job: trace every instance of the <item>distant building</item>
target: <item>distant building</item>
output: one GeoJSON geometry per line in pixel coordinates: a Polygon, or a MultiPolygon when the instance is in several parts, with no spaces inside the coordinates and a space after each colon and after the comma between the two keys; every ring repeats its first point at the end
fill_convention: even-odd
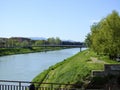
{"type": "Polygon", "coordinates": [[[5,47],[6,43],[8,39],[9,38],[0,38],[0,47],[5,47]]]}
{"type": "Polygon", "coordinates": [[[12,37],[9,39],[16,40],[19,42],[27,41],[30,42],[32,40],[30,38],[20,37],[12,37]]]}

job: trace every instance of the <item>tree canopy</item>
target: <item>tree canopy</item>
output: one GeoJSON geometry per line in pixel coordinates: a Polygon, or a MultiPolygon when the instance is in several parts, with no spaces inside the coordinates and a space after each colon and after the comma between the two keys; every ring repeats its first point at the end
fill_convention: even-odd
{"type": "Polygon", "coordinates": [[[114,57],[118,57],[116,56],[120,55],[120,17],[118,13],[119,12],[113,11],[112,13],[107,16],[106,17],[106,18],[101,19],[98,23],[94,23],[91,27],[91,32],[86,36],[86,40],[85,40],[88,47],[92,48],[94,51],[100,54],[106,54],[113,58],[114,57]]]}

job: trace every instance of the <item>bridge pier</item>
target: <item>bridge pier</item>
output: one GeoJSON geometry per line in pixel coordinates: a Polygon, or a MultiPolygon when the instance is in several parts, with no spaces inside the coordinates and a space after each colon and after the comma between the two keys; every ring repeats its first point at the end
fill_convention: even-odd
{"type": "Polygon", "coordinates": [[[82,47],[80,47],[80,53],[82,51],[82,47]]]}

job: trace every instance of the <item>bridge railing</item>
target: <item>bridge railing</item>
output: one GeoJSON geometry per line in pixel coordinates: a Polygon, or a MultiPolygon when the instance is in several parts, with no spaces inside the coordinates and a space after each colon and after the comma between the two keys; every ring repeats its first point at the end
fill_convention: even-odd
{"type": "Polygon", "coordinates": [[[77,45],[65,45],[57,44],[59,45],[55,44],[45,44],[41,45],[32,45],[20,46],[13,46],[15,45],[11,46],[0,46],[0,48],[19,48],[32,47],[73,47],[82,48],[86,48],[86,45],[85,44],[77,45]]]}
{"type": "Polygon", "coordinates": [[[0,90],[76,90],[81,90],[81,88],[76,88],[75,86],[77,85],[73,84],[69,84],[55,83],[46,83],[34,82],[20,81],[12,81],[4,80],[0,80],[0,90]],[[31,89],[30,88],[32,84],[35,85],[34,89],[33,88],[31,89]]]}

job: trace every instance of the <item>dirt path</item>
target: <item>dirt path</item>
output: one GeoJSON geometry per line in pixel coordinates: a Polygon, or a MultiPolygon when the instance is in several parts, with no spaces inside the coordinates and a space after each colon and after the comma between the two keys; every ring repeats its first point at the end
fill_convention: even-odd
{"type": "Polygon", "coordinates": [[[96,59],[98,58],[93,57],[90,58],[91,60],[90,64],[91,63],[105,63],[103,64],[107,63],[101,60],[96,59]]]}

